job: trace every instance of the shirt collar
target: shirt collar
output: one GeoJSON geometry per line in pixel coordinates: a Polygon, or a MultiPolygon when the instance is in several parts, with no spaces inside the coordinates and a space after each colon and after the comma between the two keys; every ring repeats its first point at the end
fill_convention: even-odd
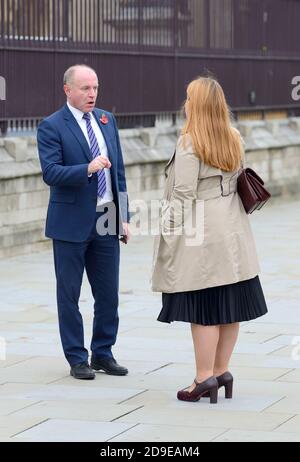
{"type": "MultiPolygon", "coordinates": [[[[78,122],[81,122],[83,118],[84,112],[74,107],[68,102],[67,101],[67,105],[70,110],[75,118],[78,122]]],[[[92,118],[92,113],[90,113],[91,115],[92,118]]]]}

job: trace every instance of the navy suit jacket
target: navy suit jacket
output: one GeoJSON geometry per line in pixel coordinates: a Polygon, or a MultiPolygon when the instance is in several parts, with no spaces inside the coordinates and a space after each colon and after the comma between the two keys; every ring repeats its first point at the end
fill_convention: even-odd
{"type": "MultiPolygon", "coordinates": [[[[66,104],[63,108],[46,118],[39,124],[37,137],[39,156],[44,180],[46,184],[50,186],[50,196],[46,224],[46,236],[53,239],[75,242],[82,242],[87,239],[94,225],[97,201],[97,186],[98,178],[96,173],[88,177],[88,165],[92,159],[90,148],[82,131],[76,120],[66,104]]],[[[94,109],[93,113],[103,134],[106,143],[111,166],[112,190],[116,207],[116,215],[117,222],[116,234],[122,234],[122,222],[129,222],[128,201],[124,165],[117,126],[113,114],[99,109],[94,109]],[[107,116],[108,123],[104,124],[99,121],[103,113],[107,116]]]]}

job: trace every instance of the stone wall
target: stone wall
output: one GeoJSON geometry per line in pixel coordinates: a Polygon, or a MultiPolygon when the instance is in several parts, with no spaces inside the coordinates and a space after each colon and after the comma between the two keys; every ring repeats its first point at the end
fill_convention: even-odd
{"type": "MultiPolygon", "coordinates": [[[[42,180],[35,137],[9,137],[0,139],[0,257],[26,253],[48,246],[49,242],[44,237],[44,228],[49,192],[42,180]]],[[[237,125],[246,143],[246,160],[247,166],[253,167],[265,181],[267,187],[273,195],[285,195],[300,193],[300,118],[284,119],[286,120],[241,122],[237,125]]],[[[178,128],[170,126],[159,126],[154,128],[127,130],[120,131],[121,143],[123,148],[128,188],[130,199],[160,199],[164,183],[164,165],[173,152],[179,132],[178,128]]]]}
{"type": "MultiPolygon", "coordinates": [[[[236,125],[242,135],[246,145],[246,165],[253,168],[264,180],[267,187],[273,195],[296,194],[300,192],[300,117],[281,120],[269,121],[253,121],[241,122],[236,125]]],[[[121,134],[121,139],[126,167],[128,188],[132,195],[142,199],[155,199],[161,196],[164,182],[163,170],[166,162],[172,154],[180,131],[178,128],[170,127],[136,130],[124,130],[121,134]]]]}

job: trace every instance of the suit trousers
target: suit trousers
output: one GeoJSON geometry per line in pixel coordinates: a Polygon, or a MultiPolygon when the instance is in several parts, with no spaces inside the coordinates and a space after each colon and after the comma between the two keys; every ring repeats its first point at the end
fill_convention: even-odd
{"type": "Polygon", "coordinates": [[[79,300],[84,270],[85,269],[94,299],[94,313],[91,346],[92,356],[98,358],[109,358],[113,357],[111,350],[116,340],[119,322],[118,311],[118,304],[120,251],[118,235],[98,235],[96,228],[97,219],[105,212],[95,212],[95,221],[88,239],[83,242],[70,242],[58,240],[53,240],[53,247],[56,278],[58,316],[60,335],[65,356],[71,367],[79,363],[88,361],[88,351],[84,345],[84,332],[82,316],[79,309],[79,300]]]}

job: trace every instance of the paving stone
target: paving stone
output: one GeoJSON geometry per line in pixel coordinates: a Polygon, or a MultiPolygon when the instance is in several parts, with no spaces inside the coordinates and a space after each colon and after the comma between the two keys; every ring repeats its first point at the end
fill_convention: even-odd
{"type": "Polygon", "coordinates": [[[34,357],[32,358],[27,358],[27,360],[13,364],[5,368],[0,369],[0,382],[40,383],[43,384],[49,383],[69,375],[69,368],[62,358],[58,358],[48,357],[47,359],[39,357],[34,357]]]}
{"type": "Polygon", "coordinates": [[[299,415],[295,415],[293,416],[285,422],[281,422],[283,423],[277,428],[275,429],[276,433],[277,431],[281,433],[284,432],[292,433],[295,432],[299,433],[300,425],[300,417],[299,415]]]}
{"type": "MultiPolygon", "coordinates": [[[[265,392],[260,394],[241,391],[237,391],[235,399],[225,399],[223,390],[219,392],[217,409],[230,412],[235,411],[255,411],[260,412],[268,408],[285,397],[281,394],[275,394],[269,395],[265,392]]],[[[151,391],[146,391],[130,399],[128,403],[137,406],[152,406],[170,408],[183,409],[187,404],[176,400],[177,390],[184,387],[176,387],[176,389],[170,390],[168,386],[162,391],[158,392],[152,385],[151,391]]],[[[208,398],[203,398],[197,403],[193,403],[195,408],[198,405],[200,411],[216,408],[210,403],[208,398]]]]}
{"type": "Polygon", "coordinates": [[[90,441],[101,442],[106,441],[119,434],[129,429],[132,425],[128,424],[111,422],[95,422],[76,420],[65,420],[51,419],[17,435],[17,439],[25,439],[26,441],[43,442],[47,441],[54,442],[79,442],[90,441]]]}
{"type": "Polygon", "coordinates": [[[300,381],[300,369],[293,369],[295,370],[290,370],[290,371],[277,379],[278,381],[285,382],[290,382],[299,383],[300,381]]]}
{"type": "MultiPolygon", "coordinates": [[[[250,411],[243,411],[233,410],[229,412],[228,410],[215,410],[217,405],[209,405],[210,408],[205,407],[201,408],[201,403],[186,403],[182,402],[180,406],[176,406],[176,408],[150,405],[144,407],[120,419],[119,422],[136,423],[141,423],[155,425],[168,425],[171,421],[174,426],[182,426],[184,421],[186,427],[194,428],[209,427],[213,428],[218,427],[245,430],[273,430],[293,417],[293,414],[264,412],[262,413],[250,411]]],[[[289,431],[295,432],[295,429],[289,431]]]]}
{"type": "MultiPolygon", "coordinates": [[[[113,403],[118,403],[136,395],[142,391],[138,389],[115,388],[111,388],[100,387],[96,381],[89,381],[89,385],[86,385],[86,382],[81,381],[82,385],[81,386],[65,385],[58,385],[54,384],[46,385],[29,384],[21,383],[7,383],[1,386],[1,395],[6,397],[8,399],[30,399],[38,401],[39,400],[56,400],[60,399],[73,400],[92,400],[96,399],[113,403]]],[[[73,383],[74,379],[70,377],[70,383],[73,383]]]]}
{"type": "MultiPolygon", "coordinates": [[[[119,362],[130,369],[127,377],[115,377],[97,372],[96,380],[88,382],[73,379],[69,374],[69,367],[63,355],[58,332],[52,248],[40,252],[17,256],[0,260],[0,293],[1,297],[0,318],[0,337],[6,341],[6,361],[0,360],[0,441],[21,441],[82,440],[107,441],[298,441],[300,429],[300,402],[298,398],[300,377],[300,314],[299,310],[300,288],[300,249],[297,245],[300,228],[300,202],[298,198],[287,201],[281,198],[274,199],[260,212],[251,215],[250,220],[253,228],[262,269],[260,278],[265,294],[269,311],[268,315],[252,321],[241,323],[240,333],[230,366],[235,379],[233,400],[224,400],[224,389],[220,389],[218,405],[211,405],[208,399],[201,399],[199,403],[183,403],[176,399],[177,391],[191,383],[195,375],[194,355],[189,323],[162,324],[156,320],[161,308],[161,294],[153,294],[150,289],[153,237],[133,237],[129,246],[122,246],[120,293],[120,324],[118,340],[112,351],[119,362]]],[[[89,285],[85,274],[80,300],[85,329],[85,345],[89,347],[92,329],[93,302],[89,285]]]]}
{"type": "Polygon", "coordinates": [[[300,432],[296,433],[282,433],[275,431],[276,432],[258,431],[249,431],[229,430],[213,440],[215,442],[300,442],[300,432]]]}
{"type": "MultiPolygon", "coordinates": [[[[38,402],[37,400],[24,399],[14,400],[16,401],[4,399],[0,396],[0,416],[5,416],[9,414],[14,413],[21,410],[25,410],[24,415],[25,413],[24,419],[28,418],[27,411],[28,407],[29,407],[38,402]]],[[[1,387],[0,389],[0,393],[1,393],[1,387]]]]}
{"type": "MultiPolygon", "coordinates": [[[[272,412],[300,414],[300,399],[299,394],[295,393],[293,394],[289,394],[287,393],[285,397],[282,398],[282,399],[270,406],[269,411],[272,412]]],[[[300,433],[300,429],[299,427],[299,431],[300,433]]],[[[299,383],[298,386],[299,388],[299,383]]]]}
{"type": "Polygon", "coordinates": [[[56,400],[33,402],[25,407],[17,409],[18,401],[22,400],[16,400],[15,409],[12,411],[14,416],[21,418],[39,418],[44,420],[51,419],[61,419],[93,421],[112,421],[131,412],[134,412],[138,407],[132,404],[107,404],[97,398],[92,400],[82,400],[80,401],[71,399],[65,400],[56,400]]]}
{"type": "Polygon", "coordinates": [[[184,426],[160,425],[153,425],[141,424],[137,425],[116,437],[109,440],[113,443],[120,442],[153,442],[151,443],[160,442],[207,442],[215,439],[218,435],[223,434],[225,430],[221,428],[202,428],[197,431],[191,432],[191,429],[184,426]]]}
{"type": "Polygon", "coordinates": [[[0,416],[0,433],[2,438],[7,438],[15,436],[19,433],[31,428],[40,423],[44,420],[40,418],[31,418],[27,417],[23,418],[12,415],[7,415],[5,416],[0,416]]]}

